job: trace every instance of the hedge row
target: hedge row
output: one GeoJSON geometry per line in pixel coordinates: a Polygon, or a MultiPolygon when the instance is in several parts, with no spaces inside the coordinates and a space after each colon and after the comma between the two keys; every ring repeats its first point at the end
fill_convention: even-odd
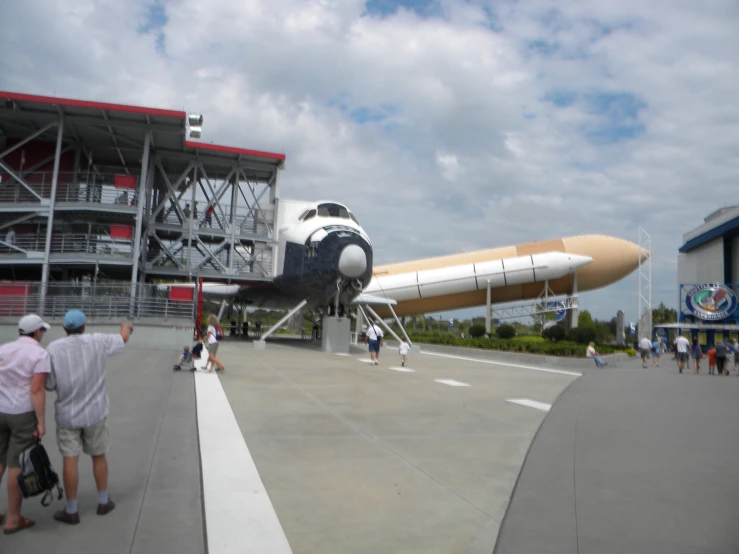
{"type": "MultiPolygon", "coordinates": [[[[587,345],[579,344],[569,341],[549,342],[537,336],[519,336],[512,339],[484,338],[474,338],[464,339],[450,334],[437,333],[429,334],[408,335],[412,342],[477,348],[526,353],[561,356],[580,357],[585,357],[587,345]]],[[[636,352],[631,348],[621,347],[610,345],[597,345],[596,350],[602,355],[620,352],[624,352],[631,356],[635,356],[636,352]]]]}

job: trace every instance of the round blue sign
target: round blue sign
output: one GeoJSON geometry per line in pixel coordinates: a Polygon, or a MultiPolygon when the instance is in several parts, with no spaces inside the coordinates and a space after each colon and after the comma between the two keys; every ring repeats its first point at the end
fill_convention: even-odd
{"type": "Polygon", "coordinates": [[[723,285],[713,284],[704,284],[702,285],[697,285],[688,291],[685,300],[687,308],[695,317],[705,320],[721,320],[726,318],[733,314],[737,307],[737,297],[731,289],[723,285]]]}

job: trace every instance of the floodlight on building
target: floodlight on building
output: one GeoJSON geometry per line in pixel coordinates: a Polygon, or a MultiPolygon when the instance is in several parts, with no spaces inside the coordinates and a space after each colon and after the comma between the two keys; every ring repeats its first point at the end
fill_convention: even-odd
{"type": "Polygon", "coordinates": [[[200,114],[189,114],[187,118],[187,134],[188,138],[195,138],[197,139],[201,137],[202,132],[203,116],[200,114]]]}

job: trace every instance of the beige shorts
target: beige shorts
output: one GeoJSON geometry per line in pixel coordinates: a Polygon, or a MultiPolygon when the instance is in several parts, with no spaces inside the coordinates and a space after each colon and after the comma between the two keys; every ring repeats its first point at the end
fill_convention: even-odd
{"type": "Polygon", "coordinates": [[[220,343],[216,342],[217,343],[209,344],[207,346],[208,352],[214,356],[216,355],[220,343]]]}
{"type": "Polygon", "coordinates": [[[24,450],[33,445],[34,441],[33,433],[36,429],[37,424],[37,420],[35,412],[29,412],[22,414],[0,414],[0,464],[5,464],[9,467],[20,467],[19,462],[19,456],[24,450]]]}
{"type": "Polygon", "coordinates": [[[58,446],[63,457],[74,457],[78,456],[83,452],[88,455],[95,456],[106,454],[109,448],[109,431],[106,417],[100,422],[88,428],[71,430],[57,427],[56,433],[58,446]]]}

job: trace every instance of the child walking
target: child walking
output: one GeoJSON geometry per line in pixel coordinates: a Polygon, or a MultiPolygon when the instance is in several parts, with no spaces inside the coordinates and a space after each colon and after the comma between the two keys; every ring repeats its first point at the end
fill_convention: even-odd
{"type": "Polygon", "coordinates": [[[405,341],[401,341],[399,348],[399,353],[401,360],[401,366],[404,367],[407,360],[407,356],[410,350],[410,345],[405,341]]]}

